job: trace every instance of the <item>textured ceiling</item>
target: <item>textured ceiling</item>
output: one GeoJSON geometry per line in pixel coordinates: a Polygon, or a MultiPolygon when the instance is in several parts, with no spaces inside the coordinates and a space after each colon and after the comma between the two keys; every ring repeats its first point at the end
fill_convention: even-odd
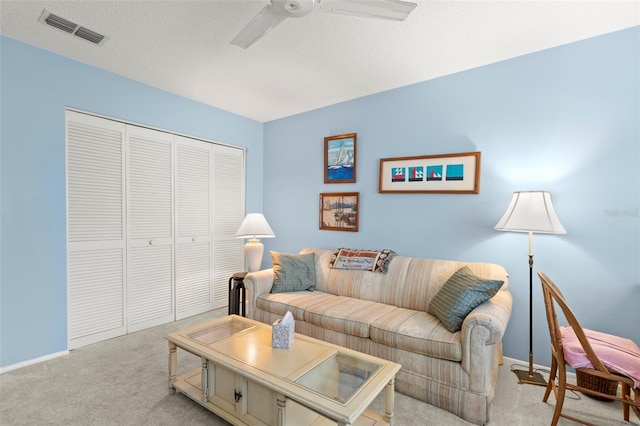
{"type": "Polygon", "coordinates": [[[414,1],[419,4],[404,23],[317,12],[295,19],[288,19],[246,50],[228,43],[268,1],[173,0],[169,1],[95,0],[56,1],[2,0],[0,4],[0,30],[2,34],[175,94],[264,122],[367,95],[403,86],[640,24],[640,1],[414,1]],[[99,46],[37,22],[44,9],[107,36],[108,40],[99,46]]]}

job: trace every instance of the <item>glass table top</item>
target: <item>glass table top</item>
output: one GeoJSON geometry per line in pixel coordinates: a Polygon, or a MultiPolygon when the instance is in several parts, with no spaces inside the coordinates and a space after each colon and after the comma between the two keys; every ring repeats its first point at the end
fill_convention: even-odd
{"type": "Polygon", "coordinates": [[[228,337],[243,330],[254,327],[254,326],[243,321],[235,320],[231,320],[220,324],[216,324],[200,329],[184,335],[188,338],[204,345],[209,345],[228,337]]]}
{"type": "Polygon", "coordinates": [[[341,403],[346,404],[357,391],[381,366],[367,361],[337,352],[329,357],[300,377],[293,382],[312,391],[341,403]]]}

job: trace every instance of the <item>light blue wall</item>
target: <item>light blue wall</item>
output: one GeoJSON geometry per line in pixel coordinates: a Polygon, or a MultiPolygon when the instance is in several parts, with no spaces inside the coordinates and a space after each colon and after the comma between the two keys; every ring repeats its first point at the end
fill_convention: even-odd
{"type": "Polygon", "coordinates": [[[1,87],[1,208],[0,367],[66,350],[67,338],[66,285],[65,152],[65,107],[71,107],[247,148],[247,211],[259,211],[262,207],[262,163],[263,124],[165,92],[33,47],[3,36],[0,40],[1,87]]]}
{"type": "MultiPolygon", "coordinates": [[[[307,246],[330,248],[341,246],[391,248],[404,255],[495,262],[504,265],[510,273],[515,308],[505,339],[505,355],[526,360],[528,349],[528,275],[526,234],[503,233],[492,230],[516,190],[546,189],[552,192],[556,209],[569,234],[561,236],[534,235],[535,268],[545,271],[559,284],[585,326],[627,336],[639,343],[640,265],[640,27],[630,29],[283,119],[263,124],[166,93],[1,36],[0,41],[1,139],[0,367],[66,349],[66,310],[64,156],[64,108],[68,106],[248,148],[247,211],[264,211],[278,237],[264,241],[266,249],[293,252],[307,246]],[[379,158],[473,151],[482,151],[481,191],[479,195],[377,194],[379,158]],[[323,185],[322,145],[324,136],[358,132],[358,180],[356,184],[323,185]],[[318,231],[318,193],[359,191],[361,199],[360,233],[318,231]]],[[[538,280],[534,282],[534,350],[536,363],[549,365],[548,340],[538,280]]],[[[271,266],[267,255],[263,266],[271,266]]]]}
{"type": "MultiPolygon", "coordinates": [[[[559,285],[585,326],[619,334],[640,342],[640,129],[640,28],[634,28],[525,56],[267,123],[265,127],[264,158],[264,211],[277,237],[264,243],[267,249],[293,253],[307,246],[324,248],[349,247],[394,249],[401,255],[492,262],[504,265],[510,273],[514,307],[504,346],[506,356],[528,360],[528,242],[526,234],[496,232],[493,228],[506,209],[514,190],[550,190],[556,210],[568,233],[564,235],[534,235],[535,269],[544,271],[559,285]],[[377,193],[379,158],[463,152],[482,151],[480,195],[382,194],[377,193]],[[358,133],[357,184],[323,184],[323,137],[352,132],[358,133]],[[318,231],[318,193],[360,191],[360,232],[318,231]]],[[[534,275],[534,362],[549,366],[549,340],[538,278],[534,275]]]]}

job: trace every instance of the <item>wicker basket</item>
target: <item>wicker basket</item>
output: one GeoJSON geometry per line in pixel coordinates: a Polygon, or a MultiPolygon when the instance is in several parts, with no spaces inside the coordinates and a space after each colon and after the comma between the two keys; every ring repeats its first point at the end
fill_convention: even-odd
{"type": "MultiPolygon", "coordinates": [[[[588,374],[578,370],[576,371],[577,385],[591,390],[600,392],[609,395],[616,395],[617,393],[618,382],[613,380],[606,379],[588,374]]],[[[597,400],[604,401],[613,401],[606,398],[584,393],[584,395],[597,400]]]]}

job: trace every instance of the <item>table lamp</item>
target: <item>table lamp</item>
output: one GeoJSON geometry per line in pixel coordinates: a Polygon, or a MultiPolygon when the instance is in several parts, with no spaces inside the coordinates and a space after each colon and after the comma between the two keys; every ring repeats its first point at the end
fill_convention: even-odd
{"type": "Polygon", "coordinates": [[[272,238],[276,236],[262,213],[251,213],[247,214],[235,236],[237,238],[249,238],[244,247],[244,251],[245,259],[249,272],[254,272],[260,270],[264,249],[264,247],[258,238],[272,238]]]}

